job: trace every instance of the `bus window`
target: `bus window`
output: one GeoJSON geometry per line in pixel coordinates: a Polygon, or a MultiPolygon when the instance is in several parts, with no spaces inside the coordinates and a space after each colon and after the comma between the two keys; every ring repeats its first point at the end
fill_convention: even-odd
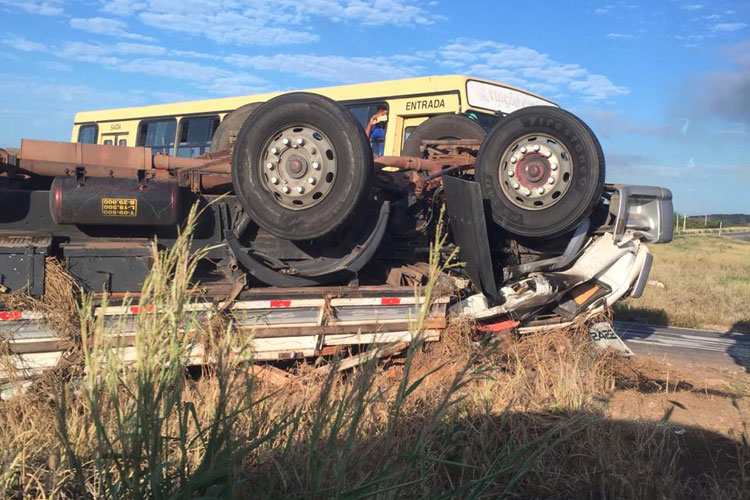
{"type": "Polygon", "coordinates": [[[91,124],[89,125],[84,125],[79,128],[78,142],[86,144],[97,144],[98,126],[95,124],[91,124]]]}
{"type": "Polygon", "coordinates": [[[415,126],[409,126],[404,129],[404,133],[403,144],[406,144],[411,134],[417,127],[415,126]]]}
{"type": "Polygon", "coordinates": [[[137,145],[143,147],[148,147],[152,149],[152,154],[163,153],[168,154],[172,154],[174,145],[176,128],[176,118],[156,121],[144,122],[140,123],[137,145]]]}
{"type": "Polygon", "coordinates": [[[379,108],[387,109],[386,103],[378,103],[376,104],[356,105],[352,105],[346,106],[348,110],[352,113],[359,122],[364,130],[367,127],[370,117],[376,113],[379,108]]]}
{"type": "Polygon", "coordinates": [[[355,105],[346,106],[359,122],[368,134],[368,140],[375,155],[382,156],[384,152],[385,134],[387,123],[387,105],[384,103],[375,103],[377,104],[355,105]],[[379,120],[371,126],[370,122],[374,115],[379,115],[379,120]]]}
{"type": "Polygon", "coordinates": [[[499,115],[485,113],[476,111],[468,111],[463,114],[473,120],[477,122],[487,131],[491,130],[494,126],[500,119],[499,115]]]}
{"type": "Polygon", "coordinates": [[[208,116],[182,119],[180,123],[180,128],[179,141],[177,151],[177,156],[182,157],[192,157],[199,156],[210,151],[210,146],[213,135],[219,124],[219,118],[216,114],[215,116],[208,116]]]}

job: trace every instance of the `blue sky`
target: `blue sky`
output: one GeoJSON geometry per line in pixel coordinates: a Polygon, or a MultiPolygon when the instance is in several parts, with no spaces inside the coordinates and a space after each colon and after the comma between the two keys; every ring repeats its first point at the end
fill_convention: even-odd
{"type": "Polygon", "coordinates": [[[691,214],[750,211],[750,1],[633,0],[601,2],[438,0],[113,0],[98,2],[51,0],[0,0],[0,146],[18,146],[21,137],[68,141],[75,111],[145,104],[434,74],[464,73],[512,83],[551,98],[583,118],[598,134],[607,155],[607,181],[667,186],[674,191],[676,208],[691,214]]]}

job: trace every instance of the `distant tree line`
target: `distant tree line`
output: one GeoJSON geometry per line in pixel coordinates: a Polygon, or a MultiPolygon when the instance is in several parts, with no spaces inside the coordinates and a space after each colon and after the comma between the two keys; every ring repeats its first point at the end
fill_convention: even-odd
{"type": "MultiPolygon", "coordinates": [[[[750,214],[709,214],[707,215],[693,215],[687,216],[687,220],[684,224],[686,229],[697,228],[719,228],[721,224],[724,228],[736,226],[750,226],[750,214]]],[[[678,213],[680,227],[683,227],[683,221],[684,215],[678,213]]]]}

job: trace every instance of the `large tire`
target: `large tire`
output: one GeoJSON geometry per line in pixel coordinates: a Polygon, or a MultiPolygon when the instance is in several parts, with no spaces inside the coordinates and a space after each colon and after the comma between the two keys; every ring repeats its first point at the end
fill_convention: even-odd
{"type": "Polygon", "coordinates": [[[356,119],[348,110],[329,98],[309,93],[290,93],[275,98],[263,104],[252,113],[252,119],[245,122],[238,135],[232,158],[232,180],[235,191],[243,207],[260,227],[281,238],[292,240],[312,240],[333,232],[349,221],[369,194],[373,169],[373,156],[363,130],[356,119]]]}
{"type": "Polygon", "coordinates": [[[232,146],[231,139],[232,136],[237,137],[238,133],[250,114],[262,104],[260,103],[249,103],[238,108],[225,116],[213,136],[211,144],[211,151],[216,152],[228,149],[232,146]]]}
{"type": "Polygon", "coordinates": [[[412,132],[402,149],[402,156],[419,157],[424,157],[420,149],[423,140],[474,139],[482,141],[487,134],[483,127],[476,122],[465,116],[452,114],[433,116],[421,124],[412,132]]]}
{"type": "Polygon", "coordinates": [[[599,142],[589,127],[572,113],[550,106],[533,106],[513,112],[493,128],[481,145],[476,166],[476,179],[480,183],[483,196],[490,204],[494,221],[509,232],[522,236],[541,238],[561,235],[575,228],[582,220],[590,215],[602,196],[605,173],[605,159],[599,142]]]}

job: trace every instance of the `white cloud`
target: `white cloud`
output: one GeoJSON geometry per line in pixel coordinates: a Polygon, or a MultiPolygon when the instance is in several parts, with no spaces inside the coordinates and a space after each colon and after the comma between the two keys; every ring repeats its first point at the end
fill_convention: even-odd
{"type": "Polygon", "coordinates": [[[103,2],[102,10],[108,13],[121,16],[129,16],[145,8],[147,4],[144,2],[139,2],[128,0],[111,0],[103,2]]]}
{"type": "Polygon", "coordinates": [[[263,71],[288,73],[314,80],[335,83],[351,83],[392,79],[424,75],[430,67],[437,65],[436,73],[440,73],[441,69],[470,74],[524,87],[551,97],[558,97],[572,93],[588,101],[599,101],[629,93],[628,89],[614,84],[605,76],[594,74],[577,64],[566,64],[555,61],[548,55],[527,47],[512,46],[491,41],[462,40],[450,42],[434,53],[415,55],[387,55],[376,57],[352,57],[290,53],[251,56],[240,54],[232,54],[223,58],[223,62],[237,67],[263,71]]]}
{"type": "Polygon", "coordinates": [[[268,55],[247,55],[236,53],[225,56],[171,49],[155,44],[124,42],[111,44],[68,41],[46,45],[14,36],[7,39],[5,43],[19,50],[53,54],[63,60],[96,64],[112,70],[178,79],[191,82],[197,87],[213,93],[236,94],[268,90],[268,83],[256,72],[289,73],[314,82],[351,83],[411,77],[434,73],[458,72],[483,77],[526,88],[556,99],[569,97],[598,102],[629,93],[627,88],[615,84],[605,76],[590,71],[578,64],[558,62],[548,55],[527,47],[510,45],[492,41],[462,39],[454,40],[435,51],[422,51],[417,54],[397,54],[374,57],[327,55],[285,52],[268,55]]]}
{"type": "Polygon", "coordinates": [[[682,9],[689,11],[696,11],[702,9],[704,6],[701,4],[684,4],[686,5],[682,5],[682,9]]]}
{"type": "Polygon", "coordinates": [[[48,16],[58,16],[64,13],[62,6],[63,2],[59,0],[37,1],[39,0],[0,0],[0,5],[4,5],[10,7],[20,9],[30,13],[48,16]]]}
{"type": "Polygon", "coordinates": [[[248,56],[237,54],[233,54],[224,58],[224,62],[240,67],[268,71],[278,71],[323,81],[339,83],[350,83],[411,77],[419,74],[425,69],[421,65],[424,61],[416,57],[404,56],[386,56],[375,58],[365,57],[322,56],[302,54],[280,54],[265,56],[248,56]]]}
{"type": "Polygon", "coordinates": [[[107,35],[122,38],[146,41],[153,41],[153,38],[134,33],[131,33],[126,30],[126,24],[121,21],[113,19],[98,17],[92,18],[73,18],[69,21],[72,28],[81,30],[96,34],[107,35]]]}
{"type": "Polygon", "coordinates": [[[143,24],[160,29],[200,36],[222,44],[274,46],[317,42],[321,36],[309,27],[322,18],[337,23],[351,23],[366,26],[392,25],[397,26],[429,25],[443,18],[419,5],[416,0],[311,0],[150,0],[132,3],[125,0],[115,0],[104,3],[103,10],[108,13],[126,17],[135,15],[143,24]]]}
{"type": "Polygon", "coordinates": [[[46,46],[40,43],[28,40],[23,37],[11,34],[6,34],[2,40],[3,43],[17,50],[28,52],[36,52],[45,50],[46,46]]]}
{"type": "Polygon", "coordinates": [[[670,125],[655,125],[651,123],[646,123],[638,122],[619,112],[609,109],[604,109],[597,107],[584,107],[574,110],[588,123],[596,130],[598,137],[607,138],[624,135],[654,136],[661,138],[676,138],[682,133],[687,133],[687,125],[683,123],[681,127],[670,125]]]}
{"type": "MultiPolygon", "coordinates": [[[[375,2],[359,0],[308,0],[300,10],[308,16],[318,16],[322,15],[330,18],[335,21],[355,22],[365,25],[384,25],[388,24],[397,26],[426,25],[432,24],[441,17],[433,14],[418,6],[414,2],[407,0],[380,0],[375,2]]],[[[295,7],[296,2],[292,1],[281,2],[295,7]]]]}
{"type": "Polygon", "coordinates": [[[750,138],[750,125],[742,123],[734,122],[730,122],[726,128],[722,128],[714,130],[713,133],[720,136],[727,136],[733,138],[750,138]]]}
{"type": "MultiPolygon", "coordinates": [[[[675,164],[669,165],[659,163],[652,158],[637,154],[630,153],[608,152],[606,156],[608,182],[616,181],[632,183],[639,179],[644,180],[649,178],[670,180],[687,176],[702,177],[710,176],[705,169],[698,169],[692,158],[684,165],[675,164]]],[[[660,180],[658,182],[666,182],[660,180]]]]}
{"type": "Polygon", "coordinates": [[[214,66],[167,58],[177,56],[176,52],[156,45],[123,42],[112,44],[100,44],[66,41],[54,46],[48,46],[16,37],[5,42],[9,45],[13,44],[22,46],[27,51],[50,53],[64,60],[95,64],[102,66],[108,69],[129,73],[136,73],[191,82],[197,87],[215,94],[232,95],[255,93],[269,90],[265,80],[253,75],[229,70],[214,66]]]}
{"type": "Polygon", "coordinates": [[[44,61],[39,64],[49,70],[61,72],[69,72],[73,70],[72,66],[58,61],[44,61]]]}
{"type": "Polygon", "coordinates": [[[124,72],[137,73],[189,81],[197,83],[199,87],[217,94],[228,95],[234,95],[255,93],[267,90],[266,82],[260,78],[253,75],[238,73],[212,66],[177,60],[161,59],[139,58],[117,65],[116,69],[124,72]]]}
{"type": "Polygon", "coordinates": [[[161,46],[149,44],[145,44],[124,42],[120,42],[112,46],[114,52],[121,55],[138,55],[159,56],[171,53],[167,49],[161,46]]]}
{"type": "Polygon", "coordinates": [[[201,35],[217,43],[224,44],[275,46],[282,45],[311,43],[319,41],[319,35],[300,29],[293,29],[266,25],[264,20],[238,13],[228,12],[202,12],[200,16],[196,13],[164,12],[145,11],[138,15],[144,24],[166,30],[194,35],[201,35]]]}
{"type": "Polygon", "coordinates": [[[0,105],[8,116],[14,118],[0,121],[0,147],[18,147],[22,137],[69,141],[74,115],[77,111],[127,106],[134,106],[186,100],[197,98],[195,94],[190,95],[134,89],[120,90],[109,85],[103,88],[75,83],[66,80],[64,74],[59,75],[53,80],[48,77],[21,76],[8,73],[0,74],[0,105]],[[40,131],[45,135],[40,137],[40,131]]]}
{"type": "Polygon", "coordinates": [[[458,39],[441,48],[442,64],[459,72],[492,79],[528,88],[544,88],[551,98],[571,92],[586,101],[599,101],[630,93],[627,88],[613,84],[607,77],[592,73],[578,64],[562,63],[553,59],[548,55],[527,47],[509,45],[492,41],[483,41],[467,39],[458,39]]]}
{"type": "Polygon", "coordinates": [[[635,35],[631,34],[623,33],[608,33],[605,37],[612,39],[631,39],[635,38],[635,35]]]}
{"type": "Polygon", "coordinates": [[[735,23],[722,23],[713,25],[710,27],[711,31],[718,32],[732,32],[744,29],[749,25],[743,22],[737,22],[735,23]]]}
{"type": "Polygon", "coordinates": [[[170,53],[171,54],[178,57],[183,57],[195,59],[219,59],[219,57],[215,55],[191,51],[175,50],[171,50],[170,53]]]}
{"type": "Polygon", "coordinates": [[[602,101],[616,96],[629,94],[630,92],[627,88],[615,85],[606,77],[602,75],[592,74],[587,74],[585,79],[572,81],[568,84],[570,89],[581,94],[585,100],[596,101],[602,101]]]}
{"type": "Polygon", "coordinates": [[[81,62],[97,64],[108,66],[115,66],[122,63],[123,59],[117,56],[116,46],[112,47],[101,45],[82,42],[73,42],[67,41],[58,46],[51,48],[51,52],[63,59],[81,62]]]}
{"type": "Polygon", "coordinates": [[[682,120],[683,124],[680,130],[681,135],[686,135],[689,129],[691,122],[688,118],[684,118],[679,119],[682,120]]]}

